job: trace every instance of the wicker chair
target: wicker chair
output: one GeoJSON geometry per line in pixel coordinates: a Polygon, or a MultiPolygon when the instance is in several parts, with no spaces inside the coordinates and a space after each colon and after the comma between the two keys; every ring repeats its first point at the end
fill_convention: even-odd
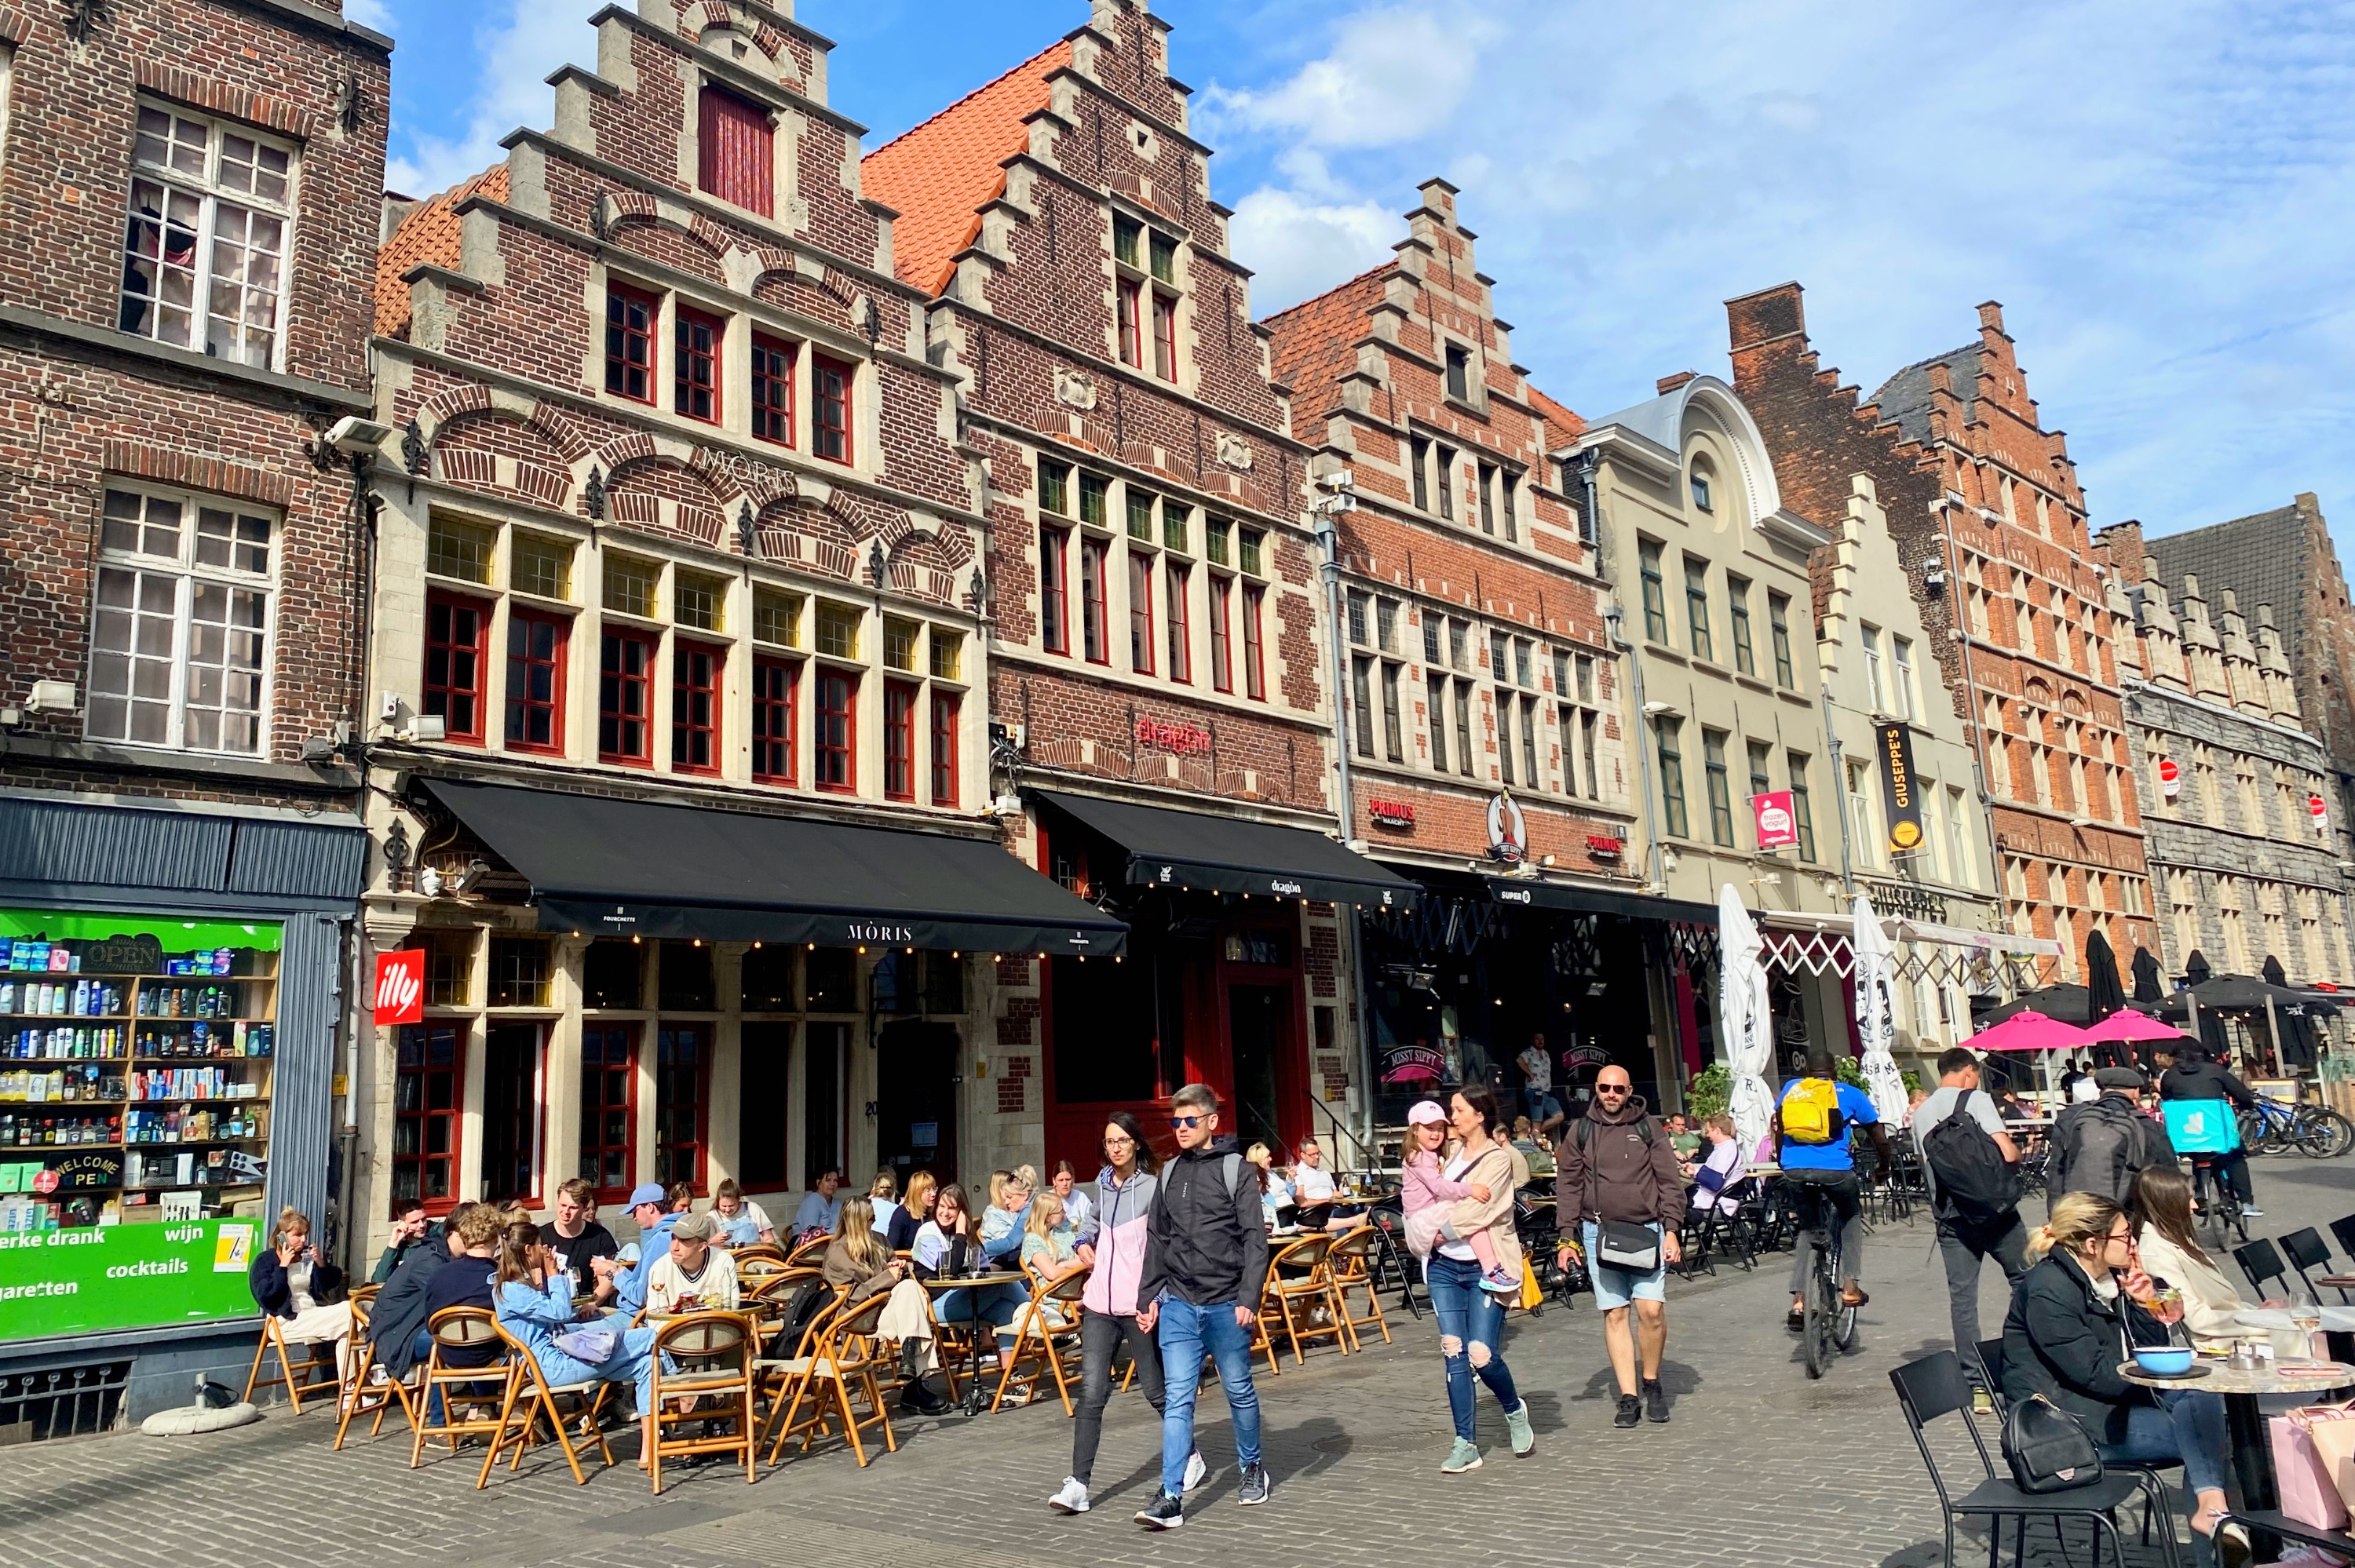
{"type": "MultiPolygon", "coordinates": [[[[511,1405],[517,1366],[503,1353],[507,1342],[490,1310],[460,1306],[435,1312],[427,1325],[432,1345],[415,1395],[415,1415],[410,1467],[417,1468],[428,1438],[445,1438],[453,1455],[463,1436],[475,1436],[496,1438],[503,1429],[503,1414],[511,1405]],[[496,1358],[485,1365],[453,1364],[446,1359],[454,1354],[470,1354],[488,1349],[496,1358]],[[470,1417],[461,1414],[464,1409],[485,1407],[490,1414],[470,1417]],[[438,1419],[433,1411],[437,1393],[442,1407],[438,1419]]],[[[478,1489],[487,1484],[488,1463],[476,1481],[478,1489]]]]}
{"type": "Polygon", "coordinates": [[[1363,1225],[1337,1236],[1331,1244],[1325,1259],[1335,1298],[1341,1304],[1340,1319],[1347,1329],[1351,1349],[1360,1347],[1359,1330],[1369,1326],[1378,1329],[1385,1343],[1391,1342],[1376,1283],[1375,1264],[1381,1244],[1381,1234],[1371,1225],[1363,1225]],[[1353,1315],[1348,1307],[1348,1296],[1352,1290],[1363,1290],[1368,1312],[1363,1316],[1353,1315]]]}
{"type": "Polygon", "coordinates": [[[755,1385],[758,1338],[751,1320],[741,1312],[705,1311],[673,1319],[658,1326],[653,1349],[651,1478],[654,1492],[660,1494],[664,1457],[716,1453],[740,1453],[748,1484],[755,1478],[755,1385]],[[694,1422],[706,1429],[694,1436],[671,1436],[673,1430],[694,1422]],[[711,1426],[731,1423],[733,1435],[711,1431],[711,1426]],[[669,1406],[680,1398],[689,1401],[688,1409],[676,1411],[669,1406]],[[677,1372],[665,1370],[666,1358],[679,1365],[677,1372]]]}

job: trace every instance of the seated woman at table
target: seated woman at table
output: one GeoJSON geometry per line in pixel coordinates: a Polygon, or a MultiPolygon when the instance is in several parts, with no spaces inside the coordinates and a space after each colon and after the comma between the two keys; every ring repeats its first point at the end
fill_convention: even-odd
{"type": "Polygon", "coordinates": [[[2147,1167],[2135,1177],[2127,1211],[2138,1226],[2137,1248],[2141,1267],[2157,1281],[2180,1291],[2183,1321],[2196,1346],[2203,1350],[2229,1351],[2234,1338],[2244,1333],[2234,1316],[2249,1304],[2196,1240],[2191,1217],[2191,1182],[2177,1166],[2169,1164],[2147,1167]]]}
{"type": "Polygon", "coordinates": [[[1748,1171],[1731,1116],[1720,1112],[1704,1119],[1701,1131],[1709,1146],[1707,1154],[1686,1172],[1694,1182],[1689,1204],[1696,1216],[1704,1216],[1713,1208],[1722,1217],[1731,1218],[1740,1210],[1740,1194],[1734,1191],[1745,1179],[1748,1171]]]}
{"type": "Polygon", "coordinates": [[[900,1210],[898,1177],[895,1171],[887,1167],[879,1170],[871,1180],[868,1198],[873,1215],[872,1229],[881,1235],[888,1235],[891,1221],[900,1210]]]}
{"type": "Polygon", "coordinates": [[[1296,1224],[1297,1210],[1291,1184],[1273,1169],[1272,1150],[1266,1143],[1254,1141],[1243,1151],[1243,1158],[1247,1165],[1255,1170],[1261,1190],[1263,1220],[1269,1232],[1275,1232],[1296,1224]]]}
{"type": "Polygon", "coordinates": [[[876,1338],[898,1348],[906,1379],[902,1404],[920,1414],[939,1414],[949,1406],[922,1381],[933,1365],[932,1317],[927,1291],[911,1277],[910,1266],[893,1255],[875,1229],[871,1200],[854,1197],[844,1203],[835,1236],[823,1257],[822,1275],[825,1283],[842,1291],[842,1309],[849,1310],[882,1292],[890,1298],[877,1324],[876,1338]]]}
{"type": "Polygon", "coordinates": [[[714,1245],[718,1227],[711,1213],[690,1213],[681,1217],[669,1232],[667,1253],[655,1260],[649,1273],[646,1310],[653,1315],[674,1315],[698,1311],[736,1311],[741,1297],[734,1262],[729,1254],[714,1245]]]}
{"type": "Polygon", "coordinates": [[[652,1395],[654,1326],[623,1329],[598,1319],[593,1307],[585,1317],[574,1305],[575,1278],[537,1236],[519,1228],[510,1231],[500,1244],[495,1274],[495,1313],[503,1330],[527,1347],[550,1388],[592,1381],[632,1385],[644,1434],[639,1465],[645,1467],[652,1450],[652,1395]]]}
{"type": "Polygon", "coordinates": [[[1069,1160],[1058,1160],[1050,1180],[1050,1187],[1062,1202],[1065,1216],[1076,1234],[1085,1234],[1092,1227],[1093,1205],[1089,1194],[1079,1190],[1077,1173],[1069,1160]]]}
{"type": "Polygon", "coordinates": [[[339,1377],[346,1371],[354,1318],[341,1269],[323,1256],[314,1242],[310,1219],[296,1209],[285,1207],[274,1229],[272,1247],[257,1253],[248,1274],[251,1296],[265,1313],[279,1319],[281,1337],[289,1344],[331,1343],[339,1377]]]}
{"type": "Polygon", "coordinates": [[[739,1183],[731,1178],[722,1181],[715,1190],[710,1214],[719,1228],[715,1239],[719,1245],[731,1250],[765,1243],[775,1244],[779,1237],[772,1221],[761,1205],[746,1198],[739,1183]]]}
{"type": "MultiPolygon", "coordinates": [[[[1020,1245],[1020,1264],[1038,1283],[1052,1284],[1088,1267],[1060,1199],[1050,1190],[1035,1196],[1020,1245]]],[[[1058,1308],[1050,1309],[1055,1327],[1066,1326],[1067,1317],[1058,1308]]]]}
{"type": "MultiPolygon", "coordinates": [[[[960,1277],[986,1266],[986,1259],[972,1235],[965,1191],[955,1182],[939,1186],[932,1196],[932,1217],[919,1229],[911,1249],[913,1271],[918,1280],[960,1277]]],[[[1027,1290],[1007,1282],[978,1288],[954,1287],[937,1292],[931,1307],[935,1323],[952,1328],[985,1322],[1000,1330],[1008,1330],[1029,1298],[1027,1290]]]]}
{"type": "Polygon", "coordinates": [[[888,1246],[895,1255],[911,1252],[917,1232],[931,1215],[937,1180],[928,1169],[919,1169],[909,1177],[904,1197],[890,1218],[885,1234],[888,1246]]]}
{"type": "Polygon", "coordinates": [[[2137,1260],[2134,1224],[2119,1206],[2100,1194],[2072,1192],[2054,1201],[2050,1220],[2031,1234],[2027,1251],[2034,1265],[2016,1286],[2003,1332],[2005,1397],[2016,1403],[2041,1394],[2084,1424],[2105,1462],[2183,1463],[2187,1488],[2195,1494],[2190,1520],[2195,1533],[2212,1539],[2219,1561],[2232,1568],[2250,1561],[2250,1543],[2237,1524],[2218,1529],[2226,1506],[2224,1486],[2229,1450],[2224,1407],[2221,1396],[2193,1388],[2150,1389],[2127,1382],[2119,1370],[2127,1344],[2166,1344],[2179,1308],[2157,1299],[2157,1287],[2137,1260]]]}
{"type": "Polygon", "coordinates": [[[1027,1166],[1007,1174],[997,1185],[992,1202],[980,1217],[978,1242],[984,1253],[995,1263],[1011,1266],[1018,1263],[1025,1226],[1032,1205],[1036,1183],[1034,1171],[1027,1166]]]}

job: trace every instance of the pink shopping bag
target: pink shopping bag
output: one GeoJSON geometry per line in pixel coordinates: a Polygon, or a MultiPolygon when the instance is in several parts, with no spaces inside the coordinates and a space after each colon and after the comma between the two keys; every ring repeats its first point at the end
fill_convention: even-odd
{"type": "MultiPolygon", "coordinates": [[[[2281,1511],[2291,1519],[2318,1529],[2345,1530],[2351,1518],[2328,1457],[2317,1447],[2313,1428],[2317,1423],[2328,1423],[2335,1438],[2355,1427],[2354,1412],[2330,1407],[2314,1407],[2268,1418],[2269,1436],[2278,1485],[2281,1511]]],[[[2330,1446],[2336,1450],[2347,1446],[2341,1442],[2330,1446]]]]}

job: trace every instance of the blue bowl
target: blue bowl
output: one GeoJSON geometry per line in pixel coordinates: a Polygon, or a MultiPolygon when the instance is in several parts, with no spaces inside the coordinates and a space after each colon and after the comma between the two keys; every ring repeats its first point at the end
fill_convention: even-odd
{"type": "Polygon", "coordinates": [[[2190,1371],[2195,1354],[2191,1349],[2177,1347],[2137,1347],[2134,1353],[2137,1363],[2144,1372],[2163,1375],[2176,1375],[2190,1371]]]}

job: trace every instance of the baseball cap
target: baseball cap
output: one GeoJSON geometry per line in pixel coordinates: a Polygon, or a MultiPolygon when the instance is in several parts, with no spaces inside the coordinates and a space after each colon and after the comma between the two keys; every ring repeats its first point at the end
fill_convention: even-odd
{"type": "Polygon", "coordinates": [[[2141,1073],[2134,1068],[2122,1066],[2110,1066],[2098,1069],[2094,1075],[2094,1085],[2100,1089],[2126,1089],[2138,1092],[2147,1086],[2147,1080],[2141,1073]]]}
{"type": "Polygon", "coordinates": [[[681,1217],[673,1226],[672,1233],[675,1236],[692,1241],[711,1241],[717,1234],[717,1225],[709,1213],[690,1213],[681,1217]]]}
{"type": "Polygon", "coordinates": [[[1418,1102],[1410,1108],[1406,1119],[1410,1125],[1445,1123],[1447,1119],[1446,1113],[1436,1100],[1425,1099],[1418,1102]]]}
{"type": "Polygon", "coordinates": [[[666,1188],[658,1183],[647,1182],[637,1185],[631,1192],[627,1206],[632,1209],[644,1204],[665,1205],[668,1200],[666,1188]]]}

